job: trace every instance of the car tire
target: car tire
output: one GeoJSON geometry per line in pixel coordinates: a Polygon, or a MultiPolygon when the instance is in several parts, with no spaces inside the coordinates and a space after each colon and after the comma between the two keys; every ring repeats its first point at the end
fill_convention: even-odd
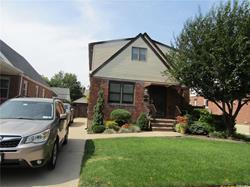
{"type": "Polygon", "coordinates": [[[57,160],[58,152],[58,142],[56,141],[53,147],[53,148],[50,159],[49,160],[47,164],[48,171],[49,170],[53,170],[55,168],[57,160]]]}
{"type": "Polygon", "coordinates": [[[63,144],[64,145],[66,145],[68,142],[68,138],[69,130],[69,126],[67,129],[67,132],[64,139],[63,144]]]}

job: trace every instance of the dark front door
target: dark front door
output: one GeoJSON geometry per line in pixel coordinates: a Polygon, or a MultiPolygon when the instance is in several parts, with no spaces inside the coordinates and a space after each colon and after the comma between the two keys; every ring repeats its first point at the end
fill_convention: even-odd
{"type": "Polygon", "coordinates": [[[167,96],[166,87],[162,86],[150,86],[148,92],[149,90],[150,101],[153,102],[154,105],[156,109],[156,112],[155,117],[161,118],[165,118],[166,116],[166,108],[167,104],[166,102],[167,96]]]}

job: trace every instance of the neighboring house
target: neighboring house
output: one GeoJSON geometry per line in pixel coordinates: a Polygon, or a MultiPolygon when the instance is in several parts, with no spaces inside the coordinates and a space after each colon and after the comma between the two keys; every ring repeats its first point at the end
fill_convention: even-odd
{"type": "Polygon", "coordinates": [[[87,113],[88,101],[87,96],[84,95],[84,96],[72,102],[72,105],[74,109],[74,117],[87,117],[87,113]]]}
{"type": "Polygon", "coordinates": [[[69,101],[70,103],[71,99],[70,94],[70,89],[68,88],[52,87],[51,88],[56,94],[59,99],[69,101]]]}
{"type": "Polygon", "coordinates": [[[105,100],[104,113],[105,120],[109,119],[111,111],[118,108],[122,108],[126,109],[132,113],[132,120],[134,123],[141,112],[149,112],[152,105],[153,104],[156,110],[154,114],[155,118],[165,118],[175,119],[176,116],[179,115],[181,110],[185,110],[187,108],[189,101],[189,90],[186,88],[181,86],[171,75],[168,70],[173,66],[168,62],[165,54],[174,49],[162,43],[151,39],[146,33],[142,34],[141,33],[134,38],[130,38],[90,43],[89,46],[89,60],[90,82],[90,91],[88,103],[88,125],[90,125],[93,118],[93,112],[98,96],[98,91],[103,88],[105,100]],[[166,72],[165,76],[162,72],[166,72]]]}
{"type": "MultiPolygon", "coordinates": [[[[214,114],[222,114],[222,112],[214,103],[203,97],[195,95],[196,94],[191,94],[190,97],[190,103],[192,106],[203,107],[208,109],[208,111],[214,114]]],[[[236,123],[241,124],[249,124],[250,126],[250,102],[247,103],[247,104],[243,106],[238,115],[236,119],[236,123]]],[[[236,109],[237,104],[236,101],[234,104],[236,109]]]]}
{"type": "Polygon", "coordinates": [[[50,98],[55,95],[47,83],[43,79],[36,70],[32,67],[28,61],[0,39],[0,104],[7,100],[7,99],[19,96],[34,97],[43,97],[50,98]]]}

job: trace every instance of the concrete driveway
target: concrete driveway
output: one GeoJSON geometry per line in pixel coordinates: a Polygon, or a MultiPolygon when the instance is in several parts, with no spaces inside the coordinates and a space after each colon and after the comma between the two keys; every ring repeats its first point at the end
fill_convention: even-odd
{"type": "Polygon", "coordinates": [[[84,130],[86,119],[82,118],[76,118],[74,123],[70,126],[69,139],[68,144],[62,148],[59,154],[56,167],[54,171],[49,171],[45,168],[34,169],[24,168],[5,168],[1,169],[0,177],[0,186],[3,187],[13,186],[14,187],[20,187],[43,186],[48,186],[77,187],[78,183],[78,179],[80,170],[81,162],[84,150],[84,146],[85,142],[84,139],[85,135],[84,130]]]}

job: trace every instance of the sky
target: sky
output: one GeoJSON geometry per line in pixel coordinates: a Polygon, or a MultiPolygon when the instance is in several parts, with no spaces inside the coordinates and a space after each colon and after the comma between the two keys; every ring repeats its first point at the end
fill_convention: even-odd
{"type": "Polygon", "coordinates": [[[88,49],[88,43],[98,41],[131,37],[135,37],[139,33],[147,32],[151,38],[167,44],[171,44],[181,31],[186,20],[193,18],[200,10],[204,15],[214,5],[218,5],[221,1],[213,0],[92,0],[94,1],[84,0],[73,1],[67,0],[0,0],[0,38],[30,62],[31,65],[41,74],[50,78],[61,70],[65,72],[73,73],[77,75],[79,81],[85,86],[89,86],[88,49]]]}

